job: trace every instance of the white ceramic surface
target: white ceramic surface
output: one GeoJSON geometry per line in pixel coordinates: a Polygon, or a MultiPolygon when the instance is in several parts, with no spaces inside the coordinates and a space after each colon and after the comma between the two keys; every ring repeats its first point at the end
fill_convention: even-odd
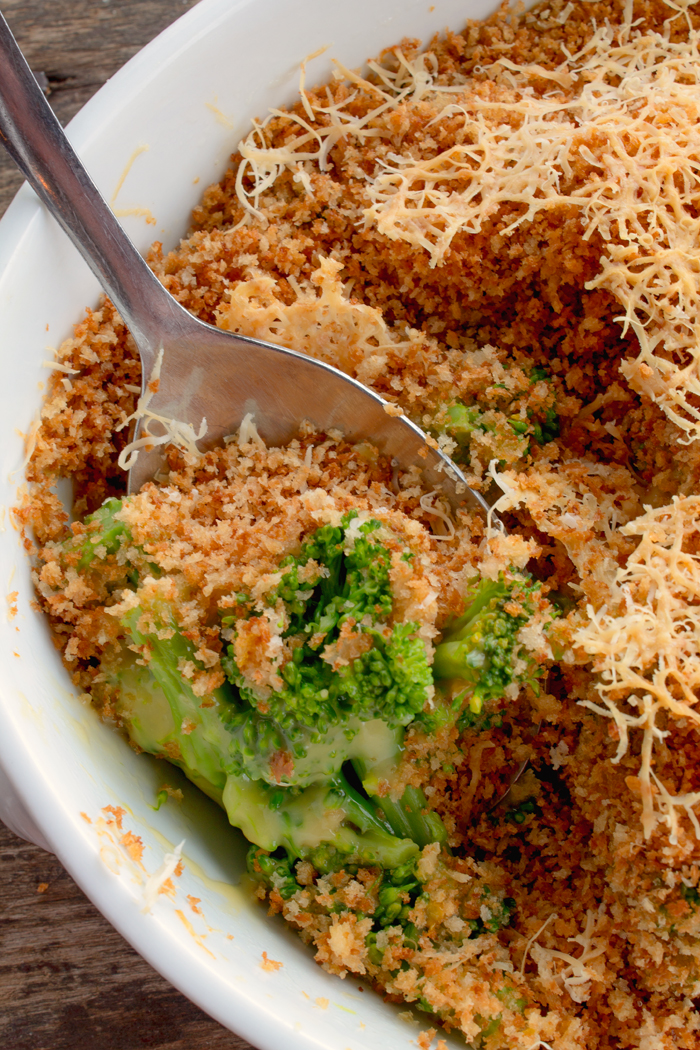
{"type": "MultiPolygon", "coordinates": [[[[280,922],[270,919],[236,884],[243,866],[244,843],[219,810],[174,771],[145,756],[137,756],[77,698],[51,642],[46,622],[31,608],[32,590],[28,564],[9,513],[22,482],[23,438],[37,414],[50,350],[67,336],[87,305],[95,305],[100,291],[86,266],[25,185],[0,224],[0,506],[0,736],[0,794],[4,795],[3,816],[18,832],[53,850],[94,903],[152,965],[213,1017],[264,1050],[381,1050],[414,1046],[418,1031],[372,993],[358,991],[357,980],[332,978],[314,964],[311,953],[280,922]],[[175,898],[160,895],[149,914],[142,911],[144,881],[183,837],[184,872],[175,881],[175,898]],[[184,788],[185,802],[151,809],[158,788],[165,779],[184,788]],[[121,837],[130,831],[144,842],[143,869],[131,860],[121,837]],[[122,831],[105,822],[107,805],[124,809],[122,831]],[[261,968],[262,951],[284,965],[272,973],[261,968]],[[200,897],[203,916],[191,912],[186,895],[200,897]],[[18,590],[18,615],[12,619],[7,595],[18,590]]],[[[308,66],[309,83],[328,78],[333,56],[352,68],[407,35],[426,39],[444,27],[461,28],[468,17],[484,17],[494,6],[490,0],[227,0],[202,0],[124,67],[73,120],[68,133],[100,187],[110,201],[129,162],[134,161],[113,206],[151,210],[156,226],[133,214],[122,221],[141,250],[158,238],[170,249],[187,228],[189,212],[208,183],[219,177],[251,117],[295,98],[300,61],[321,47],[329,49],[308,66]]]]}

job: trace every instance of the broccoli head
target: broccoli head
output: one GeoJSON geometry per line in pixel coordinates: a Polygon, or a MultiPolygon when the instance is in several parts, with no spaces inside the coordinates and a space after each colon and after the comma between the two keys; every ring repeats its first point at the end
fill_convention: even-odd
{"type": "Polygon", "coordinates": [[[64,543],[61,555],[64,564],[92,579],[107,577],[114,592],[109,612],[118,622],[123,641],[105,656],[97,685],[137,746],[179,765],[196,784],[224,807],[231,821],[257,846],[270,851],[282,850],[289,859],[310,859],[323,872],[357,862],[392,869],[407,862],[428,842],[445,841],[445,829],[419,789],[409,786],[399,798],[380,798],[401,755],[403,730],[425,709],[433,690],[432,672],[418,624],[395,620],[390,574],[392,559],[405,552],[400,539],[375,519],[360,520],[356,511],[348,512],[337,525],[323,525],[307,537],[297,553],[284,559],[270,589],[260,598],[236,593],[234,611],[225,610],[219,628],[228,645],[220,660],[226,680],[204,692],[194,684],[193,673],[204,670],[192,633],[179,617],[188,597],[185,583],[158,571],[148,552],[149,543],[136,546],[128,526],[127,501],[110,500],[64,543]],[[279,663],[276,688],[260,687],[244,658],[250,650],[236,642],[264,618],[278,628],[279,649],[288,657],[279,663]]]}
{"type": "Polygon", "coordinates": [[[528,368],[521,363],[517,368],[504,367],[504,381],[492,383],[489,388],[487,399],[473,403],[459,400],[441,405],[434,416],[432,429],[436,436],[444,435],[453,442],[453,453],[458,461],[476,456],[486,463],[493,458],[511,465],[530,454],[534,443],[542,445],[556,439],[560,431],[560,422],[556,407],[556,395],[551,376],[542,367],[528,368]]]}
{"type": "MultiPolygon", "coordinates": [[[[290,769],[306,754],[309,746],[326,740],[340,727],[347,740],[353,737],[363,723],[379,719],[392,730],[408,725],[423,709],[432,691],[432,675],[424,644],[417,635],[418,624],[392,622],[393,601],[389,575],[390,553],[375,535],[382,526],[373,519],[359,524],[356,511],[348,513],[339,526],[322,526],[303,546],[299,554],[285,558],[281,581],[267,596],[268,606],[283,605],[280,614],[287,625],[281,635],[290,659],[280,667],[275,688],[260,688],[247,671],[234,638],[221,662],[229,679],[238,689],[238,703],[228,716],[228,724],[241,742],[241,769],[261,776],[260,755],[285,753],[289,756],[287,778],[295,779],[290,769]]],[[[240,602],[233,632],[241,635],[261,612],[252,602],[240,602]]]]}
{"type": "Polygon", "coordinates": [[[511,684],[533,674],[534,668],[526,658],[527,676],[516,670],[516,660],[527,656],[518,639],[518,632],[528,621],[533,611],[530,599],[541,584],[527,580],[508,580],[501,574],[497,580],[472,580],[473,595],[464,613],[445,630],[442,640],[436,649],[433,670],[435,680],[448,679],[464,683],[465,689],[470,691],[470,710],[475,713],[480,712],[485,702],[504,697],[511,684]]]}

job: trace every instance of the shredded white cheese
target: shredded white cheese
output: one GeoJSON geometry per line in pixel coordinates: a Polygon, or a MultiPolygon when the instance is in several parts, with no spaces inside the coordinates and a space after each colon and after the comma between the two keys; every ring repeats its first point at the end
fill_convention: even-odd
{"type": "Polygon", "coordinates": [[[424,493],[420,498],[420,507],[427,514],[435,518],[444,525],[446,532],[442,535],[433,531],[433,538],[436,540],[451,540],[455,533],[455,525],[450,513],[450,508],[444,501],[440,501],[440,493],[436,490],[429,493],[424,493]]]}
{"type": "Polygon", "coordinates": [[[586,1002],[590,996],[592,980],[599,979],[599,975],[591,965],[593,961],[604,955],[607,949],[607,937],[602,936],[598,928],[602,917],[602,911],[594,912],[588,909],[584,931],[567,939],[571,942],[580,945],[582,949],[580,956],[576,957],[567,952],[546,948],[538,944],[533,945],[531,954],[538,967],[539,976],[545,980],[553,981],[567,992],[571,999],[577,1003],[586,1002]],[[598,943],[594,939],[596,932],[600,933],[598,943]],[[564,963],[563,968],[555,963],[564,963]]]}
{"type": "Polygon", "coordinates": [[[236,439],[234,438],[239,446],[254,444],[261,448],[265,448],[265,444],[259,434],[254,419],[253,413],[248,413],[242,420],[236,439]]]}
{"type": "Polygon", "coordinates": [[[41,366],[53,371],[59,371],[69,375],[79,374],[79,370],[71,367],[57,360],[49,361],[51,360],[45,360],[41,362],[41,366]]]}
{"type": "Polygon", "coordinates": [[[602,704],[583,700],[586,707],[614,721],[620,737],[614,763],[627,754],[630,730],[641,729],[643,734],[638,784],[642,802],[642,823],[647,839],[661,820],[667,824],[672,844],[678,841],[678,810],[684,810],[700,840],[700,823],[693,809],[700,801],[700,791],[673,797],[652,770],[654,743],[670,735],[657,724],[659,713],[700,723],[700,555],[695,554],[700,527],[700,496],[676,497],[670,505],[659,508],[647,508],[644,514],[620,528],[624,535],[639,537],[639,544],[617,577],[623,601],[617,610],[588,608],[589,622],[574,636],[574,644],[593,658],[602,704]]]}
{"type": "Polygon", "coordinates": [[[203,418],[197,432],[191,424],[151,412],[148,407],[151,400],[158,388],[164,354],[162,347],[158,354],[151,374],[134,412],[125,419],[114,431],[119,432],[132,422],[142,421],[141,436],[128,443],[121,452],[118,461],[119,467],[127,472],[134,466],[141,448],[149,451],[157,447],[171,444],[185,452],[195,456],[201,455],[196,443],[205,436],[207,431],[207,420],[203,418]],[[161,425],[162,433],[154,435],[150,428],[155,422],[161,425]]]}
{"type": "Polygon", "coordinates": [[[519,971],[521,978],[524,974],[526,961],[531,948],[538,938],[544,931],[546,927],[550,922],[558,917],[556,912],[550,914],[544,922],[538,929],[535,934],[530,937],[526,944],[520,966],[519,971]]]}
{"type": "MultiPolygon", "coordinates": [[[[263,122],[254,121],[252,130],[238,147],[242,160],[237,173],[236,194],[249,216],[263,222],[265,218],[260,209],[260,198],[284,170],[292,171],[308,193],[310,186],[307,164],[316,164],[321,172],[328,169],[330,151],[337,142],[350,136],[360,143],[387,133],[375,126],[376,119],[389,110],[394,109],[409,97],[416,101],[434,90],[435,72],[434,58],[429,52],[409,62],[399,48],[391,51],[394,67],[371,62],[369,66],[378,77],[383,87],[370,82],[336,62],[335,79],[343,80],[376,96],[378,105],[363,117],[357,117],[348,110],[357,93],[351,93],[340,103],[335,103],[329,95],[326,106],[314,104],[305,88],[305,64],[301,69],[300,98],[308,120],[298,114],[271,109],[263,122]],[[298,134],[281,147],[270,148],[266,132],[274,118],[285,120],[298,127],[298,134]],[[323,126],[313,128],[309,122],[322,118],[323,126]]],[[[462,87],[441,87],[442,92],[461,91],[462,87]]]]}
{"type": "MultiPolygon", "coordinates": [[[[360,144],[373,137],[390,138],[389,125],[378,119],[408,99],[446,100],[434,123],[460,115],[464,118],[463,142],[428,158],[392,153],[367,178],[368,203],[363,221],[389,238],[403,240],[427,251],[432,266],[440,265],[457,233],[477,233],[501,205],[520,205],[520,213],[501,234],[506,236],[544,211],[566,208],[579,211],[584,240],[599,234],[604,246],[599,273],[586,287],[607,289],[621,305],[623,331],[632,330],[640,343],[637,359],[622,362],[622,372],[633,387],[658,402],[691,441],[700,438],[700,347],[696,336],[700,311],[700,32],[689,28],[687,41],[671,42],[668,34],[639,31],[629,2],[622,26],[600,25],[579,54],[567,53],[557,70],[519,65],[502,56],[488,71],[496,82],[513,89],[510,96],[487,98],[472,86],[440,84],[434,57],[428,52],[408,61],[398,48],[370,67],[378,82],[372,83],[338,65],[336,77],[350,88],[343,102],[321,102],[301,85],[303,115],[275,110],[242,141],[236,191],[249,220],[264,222],[260,199],[286,169],[311,193],[311,169],[328,170],[330,151],[339,140],[350,137],[360,144]],[[360,119],[348,111],[355,86],[377,98],[377,106],[360,119]],[[272,121],[286,121],[294,131],[283,146],[271,147],[268,130],[272,121]],[[552,92],[537,93],[532,80],[551,80],[552,92]]],[[[690,0],[671,5],[681,18],[690,0]]],[[[559,18],[564,22],[572,5],[567,4],[559,18]]]]}

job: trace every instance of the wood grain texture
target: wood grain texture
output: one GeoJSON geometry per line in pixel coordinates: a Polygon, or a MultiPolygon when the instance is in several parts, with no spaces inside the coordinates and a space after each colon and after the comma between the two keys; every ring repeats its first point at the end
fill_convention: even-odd
{"type": "MultiPolygon", "coordinates": [[[[34,72],[43,72],[48,80],[50,102],[62,124],[66,124],[98,89],[127,61],[160,32],[195,4],[198,0],[2,0],[1,10],[34,72]]],[[[11,160],[0,149],[0,215],[4,212],[22,181],[11,160]]]]}
{"type": "Polygon", "coordinates": [[[55,857],[17,838],[0,823],[0,1046],[5,1050],[185,1050],[249,1050],[249,1044],[221,1027],[168,984],[124,941],[83,894],[55,857]]]}
{"type": "MultiPolygon", "coordinates": [[[[0,1049],[9,1050],[251,1050],[248,1043],[224,1029],[175,990],[142,959],[104,919],[53,856],[20,840],[0,824],[0,1049]]],[[[46,73],[50,89],[49,100],[64,125],[105,81],[154,36],[193,5],[196,0],[2,0],[2,11],[34,71],[46,73]]],[[[23,180],[0,147],[0,215],[5,210],[23,180]]]]}

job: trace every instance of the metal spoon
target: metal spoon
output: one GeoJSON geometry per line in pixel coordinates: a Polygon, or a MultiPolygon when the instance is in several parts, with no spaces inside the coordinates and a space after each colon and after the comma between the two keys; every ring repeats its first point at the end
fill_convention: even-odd
{"type": "MultiPolygon", "coordinates": [[[[151,377],[161,348],[164,352],[159,387],[148,408],[155,413],[192,424],[196,430],[204,417],[208,424],[201,448],[211,447],[236,430],[246,414],[253,413],[258,432],[269,445],[286,444],[296,433],[305,419],[321,430],[338,429],[349,440],[368,439],[401,470],[418,464],[428,489],[440,488],[451,503],[485,511],[487,506],[446,456],[427,444],[424,433],[406,418],[388,414],[386,401],[337,369],[287,349],[219,330],[193,317],[165,290],[124,232],[77,157],[30,70],[5,21],[0,14],[0,138],[28,181],[81,253],[130,330],[141,356],[143,390],[151,377]]],[[[130,472],[129,491],[137,491],[156,471],[162,461],[157,452],[141,453],[130,472]]]]}

